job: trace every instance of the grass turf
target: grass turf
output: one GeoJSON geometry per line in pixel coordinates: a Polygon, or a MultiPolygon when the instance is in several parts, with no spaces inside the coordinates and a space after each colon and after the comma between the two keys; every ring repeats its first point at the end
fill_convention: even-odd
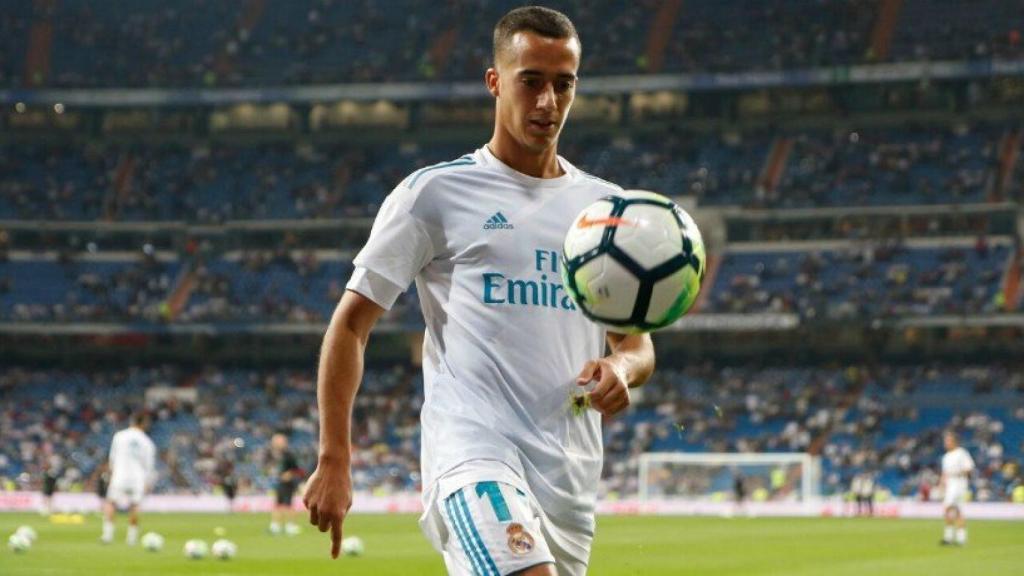
{"type": "MultiPolygon", "coordinates": [[[[970,542],[966,548],[940,548],[937,544],[942,529],[939,521],[883,519],[816,519],[629,517],[599,517],[590,573],[595,576],[644,575],[857,575],[1002,575],[1018,573],[1024,553],[1024,523],[975,521],[969,524],[970,542]]],[[[20,525],[31,525],[40,536],[30,551],[17,555],[5,547],[0,553],[0,574],[7,576],[25,575],[212,574],[224,575],[285,574],[418,575],[444,574],[443,564],[419,532],[414,515],[352,515],[346,525],[346,534],[360,536],[367,545],[364,557],[329,560],[327,537],[304,525],[299,536],[269,536],[266,532],[267,516],[250,514],[222,515],[149,514],[143,518],[142,532],[153,530],[166,537],[165,549],[157,554],[123,544],[125,519],[119,518],[116,544],[104,546],[98,543],[100,524],[98,516],[87,516],[83,525],[56,525],[37,515],[0,514],[0,534],[4,539],[20,525]],[[238,544],[238,556],[232,561],[187,560],[180,551],[188,538],[216,539],[215,527],[224,527],[227,538],[238,544]]]]}

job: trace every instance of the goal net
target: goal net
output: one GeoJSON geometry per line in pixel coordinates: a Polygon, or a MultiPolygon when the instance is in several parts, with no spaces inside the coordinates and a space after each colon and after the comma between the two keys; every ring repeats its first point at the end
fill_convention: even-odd
{"type": "Polygon", "coordinates": [[[673,500],[697,502],[806,502],[816,500],[820,495],[820,458],[804,453],[673,453],[645,453],[640,456],[639,464],[638,495],[641,502],[652,500],[673,500]]]}

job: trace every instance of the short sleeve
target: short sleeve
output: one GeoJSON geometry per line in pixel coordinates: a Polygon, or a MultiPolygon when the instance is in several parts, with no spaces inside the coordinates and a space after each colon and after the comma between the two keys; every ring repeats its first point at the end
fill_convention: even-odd
{"type": "Polygon", "coordinates": [[[406,290],[416,276],[430,261],[434,255],[433,242],[425,224],[413,212],[415,194],[406,187],[398,186],[385,200],[374,222],[368,241],[354,260],[355,271],[345,287],[372,300],[385,309],[390,309],[402,292],[406,290]]]}
{"type": "Polygon", "coordinates": [[[975,467],[975,463],[969,453],[965,449],[962,453],[962,464],[964,472],[967,473],[973,471],[975,467]]]}

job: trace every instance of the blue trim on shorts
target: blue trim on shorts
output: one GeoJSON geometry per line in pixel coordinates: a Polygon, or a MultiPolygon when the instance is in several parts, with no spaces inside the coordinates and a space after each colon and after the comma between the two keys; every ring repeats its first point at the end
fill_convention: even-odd
{"type": "Polygon", "coordinates": [[[466,520],[472,533],[473,537],[480,548],[490,570],[497,576],[501,574],[483,542],[470,514],[464,493],[461,489],[457,494],[460,505],[466,517],[466,520]]]}
{"type": "Polygon", "coordinates": [[[478,498],[487,495],[498,522],[508,522],[512,520],[510,511],[498,484],[495,480],[476,483],[475,492],[478,498]]]}
{"type": "Polygon", "coordinates": [[[445,506],[450,520],[455,530],[457,536],[464,551],[469,559],[475,575],[480,576],[486,575],[486,571],[482,570],[482,562],[478,557],[475,550],[469,546],[468,538],[468,534],[461,522],[455,510],[453,502],[454,494],[445,499],[445,506]]]}

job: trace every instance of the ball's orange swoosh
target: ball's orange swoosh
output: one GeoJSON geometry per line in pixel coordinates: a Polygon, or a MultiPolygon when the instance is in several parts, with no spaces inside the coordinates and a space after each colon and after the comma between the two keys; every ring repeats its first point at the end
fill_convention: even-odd
{"type": "Polygon", "coordinates": [[[588,219],[586,215],[584,215],[577,224],[577,228],[583,229],[595,226],[631,226],[635,224],[632,221],[616,217],[612,217],[597,219],[588,219]]]}

